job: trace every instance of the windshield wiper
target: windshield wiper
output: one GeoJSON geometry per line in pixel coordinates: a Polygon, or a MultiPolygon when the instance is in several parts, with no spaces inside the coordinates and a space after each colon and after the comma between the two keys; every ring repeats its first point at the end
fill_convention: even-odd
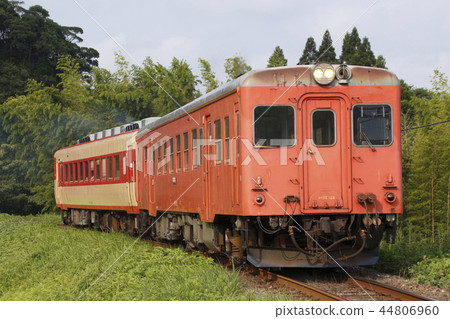
{"type": "Polygon", "coordinates": [[[367,143],[370,148],[371,148],[372,152],[375,152],[376,150],[373,146],[366,134],[361,130],[360,133],[360,140],[362,136],[367,143]]]}

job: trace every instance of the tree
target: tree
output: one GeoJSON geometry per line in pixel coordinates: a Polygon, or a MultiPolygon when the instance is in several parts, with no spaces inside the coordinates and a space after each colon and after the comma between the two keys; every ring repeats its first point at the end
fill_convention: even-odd
{"type": "Polygon", "coordinates": [[[98,68],[93,69],[90,83],[90,89],[92,97],[100,102],[97,102],[110,110],[106,113],[113,117],[106,121],[115,122],[127,122],[151,116],[153,115],[153,99],[157,97],[155,93],[148,99],[144,98],[157,90],[149,88],[143,85],[142,79],[137,76],[137,67],[130,65],[121,54],[116,53],[115,65],[117,69],[114,73],[104,69],[98,68]]]}
{"type": "Polygon", "coordinates": [[[359,45],[358,49],[353,57],[353,59],[352,63],[355,64],[363,66],[374,66],[376,62],[376,60],[369,41],[367,37],[364,37],[361,44],[359,45]]]}
{"type": "Polygon", "coordinates": [[[316,45],[313,37],[309,37],[306,42],[305,47],[303,51],[303,53],[300,59],[299,60],[298,64],[305,64],[312,63],[316,62],[317,58],[317,54],[316,45]]]}
{"type": "Polygon", "coordinates": [[[387,69],[386,65],[386,61],[384,57],[382,56],[384,55],[378,55],[375,62],[375,67],[387,69]]]}
{"type": "Polygon", "coordinates": [[[340,58],[341,63],[345,62],[348,64],[353,64],[357,65],[357,59],[355,56],[361,44],[361,40],[357,30],[355,26],[350,33],[346,33],[343,40],[342,50],[340,58]]]}
{"type": "Polygon", "coordinates": [[[278,46],[277,45],[273,52],[268,61],[267,67],[275,67],[286,66],[287,64],[287,60],[284,55],[283,50],[278,46]]]}
{"type": "MultiPolygon", "coordinates": [[[[404,155],[408,156],[409,160],[405,182],[405,208],[408,218],[414,225],[414,229],[417,233],[424,234],[434,242],[438,229],[447,229],[449,197],[448,193],[450,173],[448,169],[450,165],[450,148],[448,144],[450,137],[450,125],[442,124],[410,131],[408,138],[409,145],[403,145],[409,149],[404,155]]],[[[430,97],[412,97],[411,104],[414,108],[415,125],[423,125],[438,122],[450,118],[450,89],[446,76],[435,69],[435,74],[432,81],[433,87],[430,97]]]]}
{"type": "MultiPolygon", "coordinates": [[[[57,86],[47,86],[34,80],[29,80],[26,94],[10,98],[0,107],[0,113],[4,117],[3,125],[8,134],[9,149],[12,153],[8,158],[15,158],[26,164],[26,173],[23,174],[26,183],[32,186],[23,192],[32,194],[29,198],[31,202],[47,211],[51,210],[55,207],[53,189],[53,154],[59,147],[70,145],[78,138],[84,136],[93,130],[100,130],[110,126],[112,124],[102,122],[100,115],[105,113],[105,109],[92,98],[79,70],[80,66],[74,59],[68,56],[61,56],[57,64],[57,72],[60,82],[57,86]]],[[[16,177],[21,178],[20,171],[16,177]]],[[[17,163],[19,169],[21,164],[17,163]]]]}
{"type": "Polygon", "coordinates": [[[0,103],[4,102],[8,97],[25,92],[28,78],[32,78],[47,85],[56,84],[58,80],[55,70],[58,59],[64,55],[72,55],[80,66],[80,72],[90,71],[92,67],[97,65],[98,53],[95,49],[77,46],[82,40],[79,35],[83,33],[82,28],[61,26],[49,18],[49,12],[39,5],[25,9],[19,6],[20,2],[16,1],[0,0],[0,58],[2,62],[0,66],[0,103]]]}
{"type": "Polygon", "coordinates": [[[201,78],[202,80],[201,82],[206,89],[206,93],[207,93],[213,90],[218,87],[219,87],[219,83],[215,77],[215,73],[211,71],[211,66],[209,62],[199,57],[198,61],[200,65],[201,78]]]}
{"type": "Polygon", "coordinates": [[[241,56],[236,55],[232,58],[227,58],[224,65],[226,74],[227,74],[228,80],[229,81],[230,81],[252,70],[252,68],[246,64],[246,63],[245,59],[241,56]]]}
{"type": "Polygon", "coordinates": [[[333,46],[333,42],[331,38],[330,31],[326,30],[323,36],[323,38],[321,44],[317,53],[317,59],[320,61],[331,63],[337,63],[335,49],[333,46]]]}
{"type": "Polygon", "coordinates": [[[127,122],[153,116],[162,116],[187,103],[199,96],[199,92],[196,88],[197,80],[186,61],[174,58],[169,69],[158,63],[154,63],[150,57],[146,58],[141,66],[130,65],[121,54],[116,54],[116,61],[117,71],[113,73],[106,70],[95,68],[93,72],[91,87],[92,94],[108,108],[113,121],[127,122]]]}
{"type": "Polygon", "coordinates": [[[170,69],[164,71],[164,75],[159,72],[160,81],[159,82],[157,97],[155,103],[155,112],[158,116],[162,116],[190,102],[201,95],[196,88],[197,80],[186,61],[178,59],[174,57],[172,61],[170,69]]]}

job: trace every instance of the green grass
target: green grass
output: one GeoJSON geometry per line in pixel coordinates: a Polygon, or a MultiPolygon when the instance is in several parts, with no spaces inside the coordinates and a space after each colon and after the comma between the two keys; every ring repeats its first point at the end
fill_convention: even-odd
{"type": "Polygon", "coordinates": [[[190,255],[180,248],[169,249],[152,246],[142,241],[138,241],[119,259],[122,253],[134,243],[135,238],[119,233],[106,233],[90,230],[58,229],[59,217],[55,215],[28,216],[24,217],[0,214],[0,300],[78,300],[154,300],[288,300],[290,296],[283,294],[249,292],[244,290],[241,276],[238,270],[226,270],[209,258],[205,258],[195,253],[190,255]],[[118,259],[116,263],[107,271],[106,270],[118,259]]]}
{"type": "Polygon", "coordinates": [[[375,269],[409,278],[418,283],[430,285],[450,290],[450,242],[444,237],[438,238],[435,243],[431,243],[429,239],[424,239],[416,238],[411,241],[399,231],[397,243],[393,244],[382,243],[380,250],[380,259],[375,266],[375,269]]]}

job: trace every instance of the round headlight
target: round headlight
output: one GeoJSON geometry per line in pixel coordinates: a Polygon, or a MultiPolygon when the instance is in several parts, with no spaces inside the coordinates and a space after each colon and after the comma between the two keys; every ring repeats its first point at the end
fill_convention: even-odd
{"type": "Polygon", "coordinates": [[[313,73],[315,79],[319,79],[323,78],[324,73],[322,69],[315,69],[313,73]]]}
{"type": "Polygon", "coordinates": [[[335,76],[335,72],[333,68],[327,68],[324,73],[325,78],[330,79],[330,78],[334,78],[335,76]]]}
{"type": "Polygon", "coordinates": [[[321,85],[327,85],[331,83],[334,80],[335,76],[335,71],[332,65],[327,63],[321,63],[317,65],[316,65],[313,72],[313,76],[316,82],[321,85]]]}

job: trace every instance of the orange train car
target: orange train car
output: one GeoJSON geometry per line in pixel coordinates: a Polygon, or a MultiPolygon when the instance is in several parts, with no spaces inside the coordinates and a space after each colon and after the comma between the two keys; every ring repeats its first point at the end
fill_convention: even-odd
{"type": "MultiPolygon", "coordinates": [[[[395,234],[396,216],[402,213],[401,154],[400,131],[400,85],[396,76],[384,69],[320,63],[316,65],[273,68],[250,72],[174,111],[163,117],[140,123],[131,132],[79,143],[56,153],[55,192],[66,223],[127,231],[169,241],[183,241],[190,247],[220,253],[245,260],[259,267],[335,267],[339,265],[368,265],[377,262],[379,244],[385,232],[391,239],[395,234]],[[118,188],[109,188],[101,183],[86,184],[70,180],[71,173],[79,178],[82,170],[65,158],[76,153],[71,161],[88,162],[98,157],[104,183],[116,182],[118,188]],[[123,176],[116,181],[115,169],[117,154],[123,166],[123,176]],[[115,143],[122,145],[116,150],[105,146],[115,143]],[[81,194],[92,194],[101,204],[85,195],[84,202],[81,194]],[[108,205],[106,198],[111,198],[111,203],[122,200],[122,204],[108,205]]],[[[91,178],[87,169],[84,178],[91,178]]]]}

